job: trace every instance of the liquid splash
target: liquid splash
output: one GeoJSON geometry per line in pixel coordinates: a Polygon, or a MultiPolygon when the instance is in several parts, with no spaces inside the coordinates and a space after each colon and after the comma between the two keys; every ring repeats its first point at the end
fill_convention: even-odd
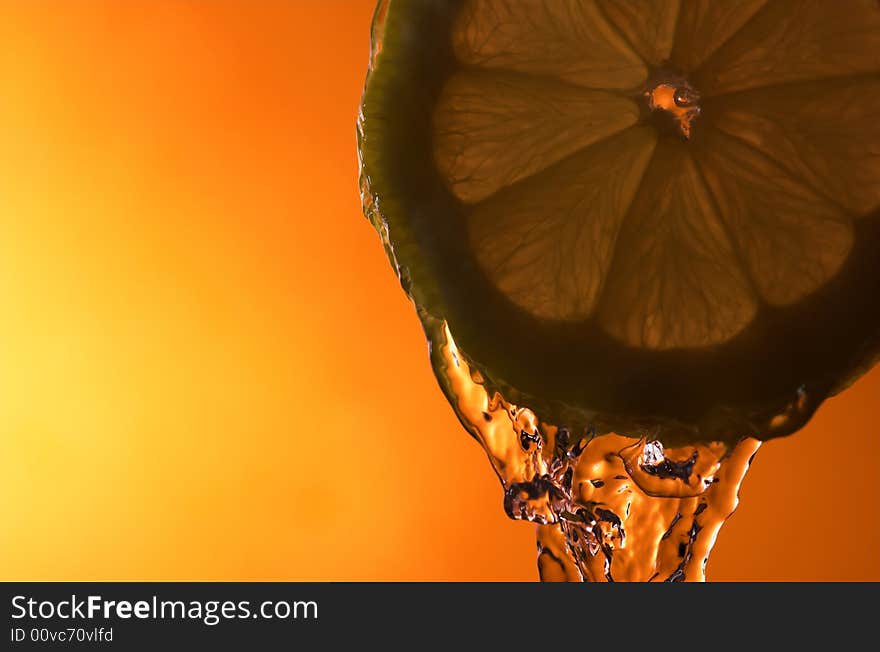
{"type": "Polygon", "coordinates": [[[648,433],[638,439],[611,433],[599,434],[591,427],[582,432],[543,422],[530,408],[516,405],[488,387],[479,371],[472,368],[457,347],[447,324],[419,311],[431,346],[431,363],[442,388],[464,427],[483,447],[504,488],[504,509],[511,518],[537,523],[538,567],[542,581],[704,581],[707,560],[720,528],[737,507],[739,486],[761,441],[747,437],[732,445],[720,442],[667,449],[648,433]]]}

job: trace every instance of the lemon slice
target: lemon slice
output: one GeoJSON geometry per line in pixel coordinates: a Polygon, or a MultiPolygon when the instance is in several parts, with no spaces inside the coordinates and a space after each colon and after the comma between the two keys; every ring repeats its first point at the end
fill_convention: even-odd
{"type": "Polygon", "coordinates": [[[874,363],[880,346],[880,83],[880,4],[869,0],[562,1],[466,0],[459,2],[382,1],[375,15],[371,64],[358,123],[362,192],[366,213],[377,228],[406,290],[424,313],[446,322],[462,352],[489,383],[541,411],[547,421],[636,433],[652,427],[671,443],[789,434],[802,425],[820,403],[874,363]]]}

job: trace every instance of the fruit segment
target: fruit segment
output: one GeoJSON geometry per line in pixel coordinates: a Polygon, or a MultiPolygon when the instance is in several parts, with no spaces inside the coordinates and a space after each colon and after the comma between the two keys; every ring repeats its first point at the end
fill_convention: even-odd
{"type": "Polygon", "coordinates": [[[825,200],[791,176],[754,148],[720,132],[708,132],[705,150],[699,152],[703,161],[702,171],[716,199],[721,215],[731,231],[751,278],[764,300],[773,305],[788,305],[819,288],[836,273],[846,258],[853,244],[853,231],[851,222],[841,208],[825,200]]]}
{"type": "Polygon", "coordinates": [[[434,114],[433,126],[434,160],[446,183],[457,197],[467,203],[479,201],[503,187],[539,172],[578,150],[635,124],[639,117],[638,107],[633,100],[606,92],[589,90],[551,79],[539,79],[511,72],[470,70],[455,74],[444,86],[434,114]]]}
{"type": "Polygon", "coordinates": [[[677,141],[666,140],[660,142],[619,235],[605,289],[599,305],[599,321],[610,335],[633,347],[664,349],[709,346],[730,339],[750,323],[756,311],[756,299],[741,268],[710,195],[685,144],[677,141]]]}
{"type": "Polygon", "coordinates": [[[673,66],[685,73],[696,71],[706,59],[745,25],[766,4],[768,0],[687,0],[681,3],[671,59],[673,66]]]}
{"type": "Polygon", "coordinates": [[[760,89],[734,94],[705,103],[706,117],[714,127],[760,151],[799,180],[833,202],[842,205],[855,218],[870,214],[880,206],[880,77],[827,80],[760,89]]]}
{"type": "Polygon", "coordinates": [[[468,66],[515,71],[553,77],[591,88],[631,89],[636,87],[648,77],[645,65],[614,27],[605,20],[592,0],[539,0],[527,2],[520,0],[469,0],[463,7],[453,28],[452,41],[457,60],[468,66]]]}
{"type": "Polygon", "coordinates": [[[770,2],[718,49],[699,71],[699,78],[694,81],[705,97],[718,96],[748,89],[808,80],[815,80],[880,72],[880,11],[875,0],[805,0],[795,3],[770,2]]]}
{"type": "Polygon", "coordinates": [[[672,48],[680,8],[681,0],[602,0],[597,4],[605,18],[625,37],[627,41],[645,62],[653,66],[659,66],[669,59],[672,48]]]}
{"type": "Polygon", "coordinates": [[[631,203],[657,138],[650,127],[636,127],[589,147],[541,173],[504,190],[474,207],[467,217],[471,246],[479,265],[499,290],[520,307],[539,317],[564,320],[585,319],[592,313],[613,251],[619,226],[631,203]]]}

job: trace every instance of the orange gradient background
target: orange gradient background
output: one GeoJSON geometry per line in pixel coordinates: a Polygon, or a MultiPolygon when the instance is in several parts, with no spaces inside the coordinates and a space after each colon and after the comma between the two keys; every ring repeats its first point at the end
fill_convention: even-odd
{"type": "MultiPolygon", "coordinates": [[[[0,580],[535,580],[534,528],[505,518],[500,488],[480,448],[462,430],[435,384],[417,319],[395,280],[375,233],[360,213],[354,124],[367,61],[372,0],[79,2],[3,1],[0,13],[0,580]]],[[[880,476],[880,367],[827,404],[801,434],[765,445],[745,481],[740,509],[723,530],[709,565],[709,579],[880,579],[880,534],[876,506],[880,476]]]]}

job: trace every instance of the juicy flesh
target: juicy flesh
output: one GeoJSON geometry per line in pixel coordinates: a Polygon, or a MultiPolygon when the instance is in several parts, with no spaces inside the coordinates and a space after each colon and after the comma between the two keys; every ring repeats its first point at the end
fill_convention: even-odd
{"type": "Polygon", "coordinates": [[[470,246],[484,274],[514,305],[543,319],[596,322],[611,336],[631,346],[659,349],[711,346],[735,337],[755,319],[760,304],[786,306],[820,289],[840,268],[852,248],[854,221],[880,207],[880,12],[876,2],[707,2],[544,2],[539,4],[485,0],[467,3],[454,27],[453,46],[462,68],[447,81],[434,114],[435,161],[450,190],[466,208],[470,246]],[[682,71],[700,90],[699,112],[675,101],[677,86],[662,83],[648,90],[653,107],[671,113],[683,128],[679,138],[661,134],[642,117],[639,90],[661,62],[682,71]]]}

